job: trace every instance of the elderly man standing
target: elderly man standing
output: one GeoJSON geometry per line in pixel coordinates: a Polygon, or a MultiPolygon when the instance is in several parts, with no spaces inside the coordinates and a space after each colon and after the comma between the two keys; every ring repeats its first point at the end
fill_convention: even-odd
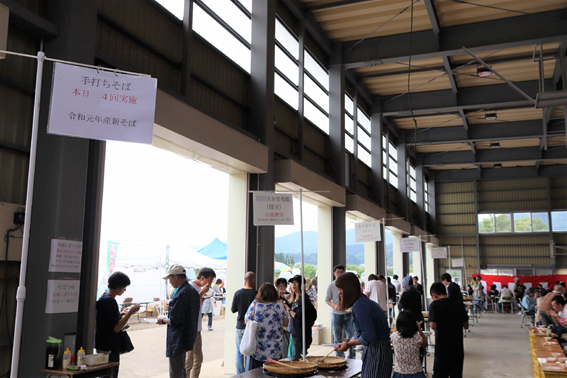
{"type": "Polygon", "coordinates": [[[169,304],[168,318],[158,318],[157,324],[167,324],[167,336],[166,355],[169,359],[169,374],[170,378],[186,378],[185,363],[186,353],[193,350],[197,336],[197,323],[200,317],[200,300],[198,292],[187,283],[186,271],[184,267],[178,264],[174,264],[169,268],[167,276],[163,279],[168,279],[170,283],[176,290],[174,295],[169,304]]]}

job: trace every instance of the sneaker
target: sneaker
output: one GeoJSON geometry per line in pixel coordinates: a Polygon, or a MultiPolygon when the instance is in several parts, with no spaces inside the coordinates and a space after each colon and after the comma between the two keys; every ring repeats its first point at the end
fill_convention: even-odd
{"type": "Polygon", "coordinates": [[[208,331],[213,331],[213,329],[212,328],[208,328],[208,331]]]}

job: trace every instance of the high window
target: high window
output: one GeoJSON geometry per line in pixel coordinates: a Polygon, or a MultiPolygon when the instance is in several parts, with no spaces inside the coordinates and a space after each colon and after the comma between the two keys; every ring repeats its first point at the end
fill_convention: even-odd
{"type": "Polygon", "coordinates": [[[408,162],[408,180],[409,184],[407,188],[407,194],[411,201],[415,203],[417,202],[417,190],[416,173],[415,169],[412,164],[408,162]]]}
{"type": "Polygon", "coordinates": [[[371,152],[371,122],[370,118],[366,115],[360,107],[357,107],[357,150],[358,158],[369,167],[373,166],[372,165],[371,152]]]}
{"type": "Polygon", "coordinates": [[[567,211],[556,211],[551,213],[552,224],[553,230],[554,232],[563,231],[567,231],[567,211]]]}
{"type": "Polygon", "coordinates": [[[193,7],[193,30],[241,67],[249,73],[251,69],[251,1],[243,1],[234,2],[230,0],[195,0],[193,7]]]}
{"type": "Polygon", "coordinates": [[[329,75],[327,71],[313,56],[308,50],[305,50],[304,94],[304,117],[310,121],[328,135],[329,133],[329,75]]]}
{"type": "Polygon", "coordinates": [[[398,188],[398,176],[397,147],[390,142],[388,142],[388,182],[396,188],[398,188]]]}
{"type": "Polygon", "coordinates": [[[344,96],[345,106],[344,122],[345,124],[345,149],[354,155],[354,105],[353,101],[346,92],[344,96]]]}
{"type": "Polygon", "coordinates": [[[550,228],[549,223],[549,217],[547,212],[531,213],[500,214],[478,214],[479,233],[515,232],[519,233],[526,232],[548,232],[550,228]]]}
{"type": "Polygon", "coordinates": [[[299,44],[297,39],[286,27],[283,23],[276,19],[276,25],[275,68],[275,72],[274,93],[294,109],[298,110],[298,100],[299,94],[298,90],[299,80],[299,44]]]}

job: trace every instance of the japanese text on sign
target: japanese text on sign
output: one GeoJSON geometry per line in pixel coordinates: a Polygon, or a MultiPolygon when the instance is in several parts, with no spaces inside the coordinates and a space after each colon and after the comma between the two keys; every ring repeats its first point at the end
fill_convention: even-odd
{"type": "Polygon", "coordinates": [[[452,267],[464,267],[465,263],[463,258],[459,259],[453,259],[452,262],[452,267]]]}
{"type": "Polygon", "coordinates": [[[403,238],[401,239],[400,240],[400,248],[402,253],[411,252],[420,252],[421,250],[421,242],[419,238],[403,238]]]}
{"type": "Polygon", "coordinates": [[[364,222],[355,224],[355,243],[361,243],[375,241],[381,241],[381,230],[380,226],[381,222],[377,221],[371,222],[364,222]]]}
{"type": "Polygon", "coordinates": [[[254,218],[254,226],[271,225],[293,225],[293,198],[292,194],[288,194],[265,192],[253,192],[254,218]]]}
{"type": "Polygon", "coordinates": [[[82,242],[56,239],[51,239],[51,250],[50,257],[49,272],[63,272],[80,273],[82,253],[82,242]]]}
{"type": "Polygon", "coordinates": [[[78,302],[79,296],[80,280],[48,280],[47,289],[46,308],[45,313],[70,313],[78,311],[78,302]]]}
{"type": "Polygon", "coordinates": [[[156,97],[157,83],[156,79],[138,76],[120,74],[75,66],[59,63],[55,63],[52,94],[48,128],[49,134],[54,134],[87,138],[91,139],[127,141],[150,144],[152,140],[156,97]]]}
{"type": "Polygon", "coordinates": [[[447,258],[447,247],[440,247],[436,248],[432,248],[431,250],[432,258],[435,259],[442,259],[447,258]]]}

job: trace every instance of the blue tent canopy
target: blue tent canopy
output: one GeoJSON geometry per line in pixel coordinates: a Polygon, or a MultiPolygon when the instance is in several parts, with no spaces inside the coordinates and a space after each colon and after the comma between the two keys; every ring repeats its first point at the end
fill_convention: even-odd
{"type": "Polygon", "coordinates": [[[197,251],[208,257],[215,259],[226,260],[227,258],[227,245],[221,241],[216,237],[210,244],[197,251]]]}

